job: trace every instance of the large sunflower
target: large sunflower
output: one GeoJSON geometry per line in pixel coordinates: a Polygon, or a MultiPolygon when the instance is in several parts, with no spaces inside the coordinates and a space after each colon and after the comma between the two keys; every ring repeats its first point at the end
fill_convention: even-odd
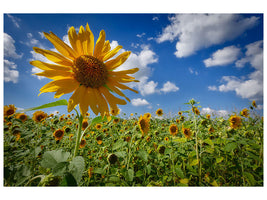
{"type": "Polygon", "coordinates": [[[40,53],[55,64],[44,63],[44,62],[37,60],[29,62],[34,66],[43,70],[41,73],[35,73],[39,76],[44,76],[53,80],[40,89],[40,93],[51,92],[56,92],[54,97],[58,98],[65,94],[73,92],[73,93],[68,102],[68,112],[71,112],[75,106],[79,104],[80,112],[84,116],[88,110],[89,105],[94,114],[109,115],[111,109],[118,111],[118,105],[125,105],[126,101],[116,97],[111,93],[115,93],[130,101],[121,91],[127,89],[137,93],[137,91],[123,84],[134,81],[136,82],[135,78],[126,74],[132,74],[138,71],[138,68],[120,71],[113,71],[126,61],[130,54],[130,51],[126,51],[119,55],[115,58],[111,59],[123,46],[118,46],[112,50],[109,41],[105,41],[105,30],[101,31],[95,46],[94,43],[94,36],[87,23],[85,28],[81,26],[77,35],[74,27],[71,27],[68,32],[68,36],[71,46],[71,47],[65,43],[53,33],[44,33],[45,37],[52,43],[59,53],[34,47],[33,48],[36,53],[40,53]]]}

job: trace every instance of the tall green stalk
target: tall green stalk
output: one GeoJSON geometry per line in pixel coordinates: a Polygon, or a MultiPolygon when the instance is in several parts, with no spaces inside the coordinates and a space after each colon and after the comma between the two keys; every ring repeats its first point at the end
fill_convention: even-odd
{"type": "Polygon", "coordinates": [[[79,122],[77,132],[76,142],[74,151],[73,158],[76,156],[78,151],[82,136],[82,126],[83,116],[81,115],[79,115],[78,111],[75,109],[76,112],[78,117],[79,122]]]}

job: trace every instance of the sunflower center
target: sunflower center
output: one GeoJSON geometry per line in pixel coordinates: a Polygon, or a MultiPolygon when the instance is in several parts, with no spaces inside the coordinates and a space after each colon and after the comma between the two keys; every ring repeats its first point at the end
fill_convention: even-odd
{"type": "Polygon", "coordinates": [[[105,64],[103,62],[92,56],[87,55],[83,55],[74,60],[73,73],[74,71],[74,78],[79,82],[86,87],[97,88],[101,86],[106,85],[105,84],[107,80],[108,74],[105,64]]]}
{"type": "Polygon", "coordinates": [[[60,138],[63,134],[64,132],[61,130],[57,130],[55,134],[56,138],[60,138]]]}
{"type": "Polygon", "coordinates": [[[172,126],[170,129],[172,133],[175,133],[177,129],[176,128],[175,126],[172,126]]]}

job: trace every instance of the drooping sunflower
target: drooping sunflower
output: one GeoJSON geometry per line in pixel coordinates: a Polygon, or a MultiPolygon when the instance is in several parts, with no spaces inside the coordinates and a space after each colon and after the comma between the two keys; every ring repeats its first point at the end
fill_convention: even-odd
{"type": "Polygon", "coordinates": [[[200,112],[197,107],[193,107],[192,110],[194,114],[199,115],[200,113],[200,112]]]}
{"type": "Polygon", "coordinates": [[[150,127],[149,123],[149,119],[148,118],[141,115],[139,119],[138,124],[142,133],[142,135],[147,134],[149,130],[149,125],[150,127]]]}
{"type": "Polygon", "coordinates": [[[172,136],[174,136],[178,134],[178,129],[177,125],[173,124],[171,124],[169,128],[169,131],[172,136]]]}
{"type": "Polygon", "coordinates": [[[116,124],[121,120],[118,118],[114,118],[113,121],[114,124],[116,124]]]}
{"type": "Polygon", "coordinates": [[[257,106],[255,100],[252,101],[252,106],[256,108],[257,108],[257,106]]]}
{"type": "Polygon", "coordinates": [[[190,129],[191,128],[186,128],[182,127],[182,131],[185,137],[189,139],[190,138],[191,138],[192,133],[190,129]]]}
{"type": "Polygon", "coordinates": [[[37,122],[40,122],[44,120],[48,117],[47,113],[46,113],[42,111],[37,111],[33,113],[33,120],[37,122]]]}
{"type": "Polygon", "coordinates": [[[242,118],[239,116],[233,115],[229,118],[230,126],[231,128],[236,129],[240,127],[242,122],[242,118]]]}
{"type": "Polygon", "coordinates": [[[16,115],[16,119],[19,119],[23,122],[25,122],[27,119],[28,118],[26,114],[22,113],[20,113],[16,115]]]}
{"type": "Polygon", "coordinates": [[[7,105],[9,106],[5,105],[4,108],[4,117],[9,117],[13,115],[16,111],[16,107],[12,104],[13,105],[7,105]]]}
{"type": "Polygon", "coordinates": [[[241,112],[241,116],[248,117],[249,115],[249,110],[246,108],[244,108],[241,112]]]}
{"type": "Polygon", "coordinates": [[[209,114],[207,114],[206,117],[208,119],[210,119],[211,115],[209,114]]]}
{"type": "Polygon", "coordinates": [[[151,113],[145,113],[143,117],[148,119],[149,121],[151,118],[151,113]]]}
{"type": "Polygon", "coordinates": [[[64,130],[60,129],[58,129],[53,133],[53,137],[54,136],[56,141],[59,141],[63,138],[64,134],[64,130]]]}
{"type": "Polygon", "coordinates": [[[215,131],[213,127],[211,127],[213,126],[209,127],[208,131],[210,132],[208,133],[213,133],[215,131]]]}
{"type": "Polygon", "coordinates": [[[163,110],[159,108],[158,110],[157,108],[156,115],[158,116],[162,116],[163,114],[163,110]]]}
{"type": "Polygon", "coordinates": [[[127,50],[115,58],[111,59],[122,47],[120,45],[111,50],[110,42],[105,40],[106,36],[104,30],[101,31],[95,45],[94,42],[94,36],[87,23],[85,28],[81,25],[77,35],[75,28],[71,27],[68,32],[68,37],[71,47],[63,41],[52,32],[48,33],[44,32],[44,36],[51,42],[59,53],[34,47],[33,48],[35,52],[41,54],[56,64],[51,64],[40,61],[39,60],[31,61],[30,64],[45,71],[35,74],[39,76],[44,76],[53,80],[49,83],[45,85],[40,89],[40,93],[51,92],[56,92],[54,97],[58,98],[65,94],[73,92],[73,93],[68,102],[68,112],[72,111],[76,105],[79,105],[80,111],[83,116],[85,116],[89,106],[96,115],[101,114],[100,116],[109,115],[111,109],[118,110],[118,105],[125,105],[126,101],[116,97],[111,93],[115,93],[130,101],[121,91],[127,89],[137,93],[139,92],[136,91],[122,83],[138,82],[135,78],[126,74],[133,74],[139,70],[138,68],[128,69],[130,70],[117,71],[116,69],[126,61],[131,52],[127,50]]]}

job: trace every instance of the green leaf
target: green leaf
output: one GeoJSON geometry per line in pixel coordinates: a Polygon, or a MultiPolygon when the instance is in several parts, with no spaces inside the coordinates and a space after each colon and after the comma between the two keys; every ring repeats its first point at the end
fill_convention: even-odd
{"type": "Polygon", "coordinates": [[[38,155],[42,150],[40,146],[39,146],[37,148],[36,146],[34,153],[36,158],[38,155]]]}
{"type": "Polygon", "coordinates": [[[125,155],[127,155],[125,151],[118,151],[120,152],[115,152],[115,155],[119,156],[117,157],[122,157],[123,158],[127,156],[125,155]]]}
{"type": "Polygon", "coordinates": [[[42,163],[41,161],[41,166],[47,168],[54,168],[58,163],[62,162],[66,162],[70,155],[70,153],[68,152],[62,152],[62,150],[55,150],[51,151],[48,151],[44,153],[42,163]]]}
{"type": "Polygon", "coordinates": [[[145,150],[142,150],[138,151],[138,157],[144,161],[147,162],[148,160],[148,154],[145,150]]]}
{"type": "Polygon", "coordinates": [[[65,173],[68,163],[69,162],[60,162],[58,163],[54,166],[52,171],[53,175],[57,176],[61,176],[65,173]]]}
{"type": "Polygon", "coordinates": [[[94,171],[93,172],[97,174],[104,174],[105,172],[106,171],[101,168],[96,168],[92,170],[94,171]]]}
{"type": "Polygon", "coordinates": [[[182,178],[183,179],[184,178],[184,174],[181,168],[181,167],[176,165],[174,169],[178,177],[182,178]]]}
{"type": "Polygon", "coordinates": [[[147,171],[147,174],[150,175],[151,171],[151,165],[147,165],[146,167],[147,171]]]}
{"type": "Polygon", "coordinates": [[[228,152],[232,151],[237,148],[237,144],[234,142],[230,142],[232,143],[227,143],[224,148],[224,150],[228,152]]]}
{"type": "Polygon", "coordinates": [[[223,161],[224,158],[222,157],[218,157],[220,158],[216,158],[216,162],[217,164],[223,161]]]}
{"type": "Polygon", "coordinates": [[[75,157],[70,163],[69,168],[69,169],[72,174],[75,178],[77,182],[78,183],[79,183],[83,173],[85,166],[84,158],[80,156],[75,157]]]}
{"type": "Polygon", "coordinates": [[[198,160],[196,159],[194,159],[190,164],[190,166],[194,166],[198,164],[198,160]]]}
{"type": "Polygon", "coordinates": [[[248,172],[244,172],[244,175],[246,179],[250,186],[255,186],[256,182],[253,175],[252,174],[248,172]]]}
{"type": "Polygon", "coordinates": [[[63,99],[61,100],[60,100],[53,102],[49,103],[39,106],[27,109],[26,109],[19,111],[23,113],[24,112],[36,110],[47,108],[52,107],[65,105],[66,107],[68,104],[67,100],[63,99]]]}
{"type": "Polygon", "coordinates": [[[112,149],[113,151],[123,147],[127,145],[127,144],[128,143],[123,140],[119,140],[113,145],[112,149]]]}
{"type": "Polygon", "coordinates": [[[75,179],[72,174],[68,172],[64,178],[63,179],[60,185],[61,186],[77,186],[77,183],[75,179]]]}
{"type": "Polygon", "coordinates": [[[128,171],[126,173],[125,179],[128,181],[132,182],[133,180],[134,175],[134,171],[132,169],[128,169],[128,171]]]}

